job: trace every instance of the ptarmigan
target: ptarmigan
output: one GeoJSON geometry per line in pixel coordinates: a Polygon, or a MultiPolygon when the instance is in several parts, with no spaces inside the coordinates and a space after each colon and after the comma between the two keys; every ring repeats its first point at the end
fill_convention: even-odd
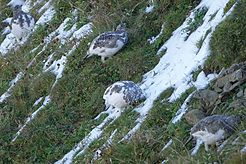
{"type": "Polygon", "coordinates": [[[216,115],[212,115],[214,116],[209,116],[201,120],[196,124],[195,124],[191,130],[191,135],[196,138],[202,140],[205,146],[205,150],[208,151],[208,145],[210,145],[214,144],[219,141],[226,138],[232,134],[235,130],[238,123],[239,124],[241,120],[241,117],[239,116],[234,116],[216,115]]]}
{"type": "Polygon", "coordinates": [[[103,98],[105,101],[106,108],[110,106],[112,106],[118,108],[124,108],[137,102],[145,99],[145,95],[142,90],[138,85],[131,81],[119,81],[117,82],[116,82],[107,88],[103,96],[103,98]]]}
{"type": "Polygon", "coordinates": [[[34,26],[35,22],[34,18],[29,14],[23,11],[22,10],[22,6],[24,3],[24,1],[22,0],[18,0],[16,1],[12,1],[7,5],[10,5],[13,9],[13,17],[11,21],[11,33],[16,37],[17,41],[20,41],[28,35],[32,30],[34,26]]]}
{"type": "Polygon", "coordinates": [[[94,39],[91,44],[86,56],[83,58],[85,59],[95,55],[101,56],[101,60],[104,64],[106,56],[107,57],[110,57],[117,53],[120,49],[121,50],[128,41],[128,36],[125,23],[122,23],[118,25],[115,31],[106,32],[101,34],[94,39]]]}

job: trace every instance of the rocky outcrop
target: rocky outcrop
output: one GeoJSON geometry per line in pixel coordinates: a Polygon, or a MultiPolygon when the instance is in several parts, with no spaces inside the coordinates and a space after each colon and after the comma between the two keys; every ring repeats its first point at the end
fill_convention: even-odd
{"type": "Polygon", "coordinates": [[[242,62],[244,63],[236,64],[232,65],[231,67],[227,69],[223,69],[220,74],[215,83],[212,87],[214,90],[222,95],[226,94],[226,93],[230,92],[242,84],[246,81],[246,62],[242,62]]]}
{"type": "Polygon", "coordinates": [[[187,121],[189,124],[194,125],[202,119],[205,118],[205,113],[198,109],[194,109],[190,111],[185,115],[186,122],[187,121]]]}
{"type": "Polygon", "coordinates": [[[219,94],[217,92],[207,89],[206,89],[195,93],[193,97],[194,98],[199,100],[200,102],[200,106],[199,108],[206,113],[207,113],[214,108],[215,104],[219,98],[219,94]]]}
{"type": "Polygon", "coordinates": [[[190,105],[189,108],[190,111],[185,115],[185,118],[189,124],[194,125],[198,121],[206,116],[216,113],[216,109],[222,104],[226,104],[225,108],[229,110],[236,110],[246,108],[246,62],[241,63],[232,65],[229,69],[223,69],[217,79],[214,80],[214,81],[208,89],[200,90],[195,93],[192,98],[196,103],[196,105],[190,105]]]}

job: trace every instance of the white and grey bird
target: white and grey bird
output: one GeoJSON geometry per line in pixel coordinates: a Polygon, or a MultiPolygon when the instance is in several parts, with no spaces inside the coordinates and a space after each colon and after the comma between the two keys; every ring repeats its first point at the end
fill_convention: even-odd
{"type": "Polygon", "coordinates": [[[126,24],[124,23],[122,23],[118,25],[115,31],[106,32],[101,34],[94,39],[91,44],[88,51],[87,50],[87,55],[83,58],[85,59],[95,55],[101,56],[101,60],[104,64],[105,60],[106,59],[104,58],[111,57],[114,55],[125,46],[128,41],[128,34],[126,30],[126,24]]]}
{"type": "Polygon", "coordinates": [[[7,5],[10,5],[13,9],[13,17],[11,21],[11,33],[16,37],[17,41],[20,41],[28,35],[32,30],[34,28],[35,22],[34,17],[29,14],[23,11],[22,10],[22,6],[24,3],[24,1],[22,0],[18,0],[16,1],[12,1],[7,5]]]}
{"type": "Polygon", "coordinates": [[[208,145],[211,145],[215,144],[219,141],[228,137],[236,130],[236,126],[240,123],[241,119],[241,117],[239,116],[233,116],[218,115],[214,115],[206,117],[198,122],[192,127],[191,131],[191,135],[197,139],[202,140],[205,146],[205,150],[208,151],[208,145]]]}
{"type": "Polygon", "coordinates": [[[106,108],[109,108],[107,107],[112,106],[118,108],[124,108],[128,106],[128,105],[132,105],[135,103],[145,99],[145,95],[141,88],[138,85],[131,81],[119,81],[117,82],[116,82],[107,88],[103,96],[103,98],[105,101],[106,108]]]}

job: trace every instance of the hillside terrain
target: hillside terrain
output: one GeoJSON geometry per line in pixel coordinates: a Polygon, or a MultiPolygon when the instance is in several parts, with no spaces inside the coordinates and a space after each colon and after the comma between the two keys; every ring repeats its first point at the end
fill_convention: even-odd
{"type": "MultiPolygon", "coordinates": [[[[120,0],[116,1],[106,0],[26,0],[22,10],[34,16],[36,22],[34,28],[26,38],[20,41],[12,34],[10,25],[13,14],[12,10],[8,4],[10,0],[0,0],[0,151],[0,163],[162,163],[246,163],[246,37],[246,0],[147,0],[143,1],[135,0],[120,0]],[[203,118],[212,115],[237,115],[243,118],[231,136],[223,140],[216,146],[209,146],[209,150],[205,151],[204,145],[196,145],[195,138],[188,142],[192,126],[203,118]],[[89,45],[95,37],[106,31],[113,31],[122,22],[126,23],[129,40],[125,47],[103,64],[99,56],[94,55],[84,61],[89,45]],[[138,84],[146,95],[146,100],[123,109],[119,109],[112,107],[105,109],[103,95],[107,87],[116,82],[123,80],[131,80],[138,84]]],[[[18,0],[10,1],[16,4],[18,0]]]]}

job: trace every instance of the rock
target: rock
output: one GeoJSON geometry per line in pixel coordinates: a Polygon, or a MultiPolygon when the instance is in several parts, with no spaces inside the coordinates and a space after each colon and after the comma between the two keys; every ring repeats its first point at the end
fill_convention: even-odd
{"type": "Polygon", "coordinates": [[[246,97],[246,87],[244,90],[244,97],[246,97]]]}
{"type": "Polygon", "coordinates": [[[230,77],[228,75],[217,79],[215,85],[215,86],[219,88],[223,88],[225,86],[223,85],[227,85],[226,84],[229,80],[230,77]]]}
{"type": "Polygon", "coordinates": [[[219,97],[219,94],[217,92],[207,89],[199,91],[194,94],[193,98],[199,99],[200,101],[201,109],[207,112],[208,111],[214,106],[219,97]]]}
{"type": "Polygon", "coordinates": [[[229,108],[231,108],[235,110],[242,108],[245,108],[246,106],[246,99],[244,98],[240,99],[238,99],[234,101],[231,103],[230,102],[229,108]]]}
{"type": "Polygon", "coordinates": [[[218,93],[221,93],[223,90],[220,88],[216,86],[213,86],[214,91],[218,93]]]}
{"type": "Polygon", "coordinates": [[[244,63],[235,64],[231,66],[231,67],[227,69],[223,69],[220,74],[214,85],[212,87],[217,93],[221,93],[223,94],[229,92],[233,90],[237,87],[239,86],[246,81],[246,62],[242,62],[244,63]]]}
{"type": "Polygon", "coordinates": [[[233,64],[230,68],[224,69],[225,68],[222,69],[220,74],[219,77],[223,77],[224,76],[232,73],[237,70],[241,68],[245,69],[246,63],[246,62],[241,62],[243,63],[233,64]]]}
{"type": "Polygon", "coordinates": [[[223,88],[223,92],[225,93],[230,92],[230,87],[231,89],[232,85],[230,82],[229,82],[225,83],[225,84],[223,88]]]}
{"type": "Polygon", "coordinates": [[[237,98],[240,98],[244,96],[244,92],[245,91],[241,90],[237,93],[236,97],[237,95],[237,98]]]}
{"type": "Polygon", "coordinates": [[[238,70],[232,73],[229,77],[230,79],[229,80],[230,82],[234,82],[242,80],[245,80],[246,78],[245,74],[244,76],[245,72],[241,69],[238,70]]]}
{"type": "Polygon", "coordinates": [[[185,113],[185,118],[187,122],[191,125],[194,125],[199,121],[204,118],[205,118],[205,116],[204,112],[201,112],[203,111],[196,109],[194,109],[190,111],[186,114],[185,113]]]}
{"type": "Polygon", "coordinates": [[[231,91],[235,89],[237,87],[244,83],[246,81],[238,81],[238,82],[233,84],[229,89],[231,91]]]}

